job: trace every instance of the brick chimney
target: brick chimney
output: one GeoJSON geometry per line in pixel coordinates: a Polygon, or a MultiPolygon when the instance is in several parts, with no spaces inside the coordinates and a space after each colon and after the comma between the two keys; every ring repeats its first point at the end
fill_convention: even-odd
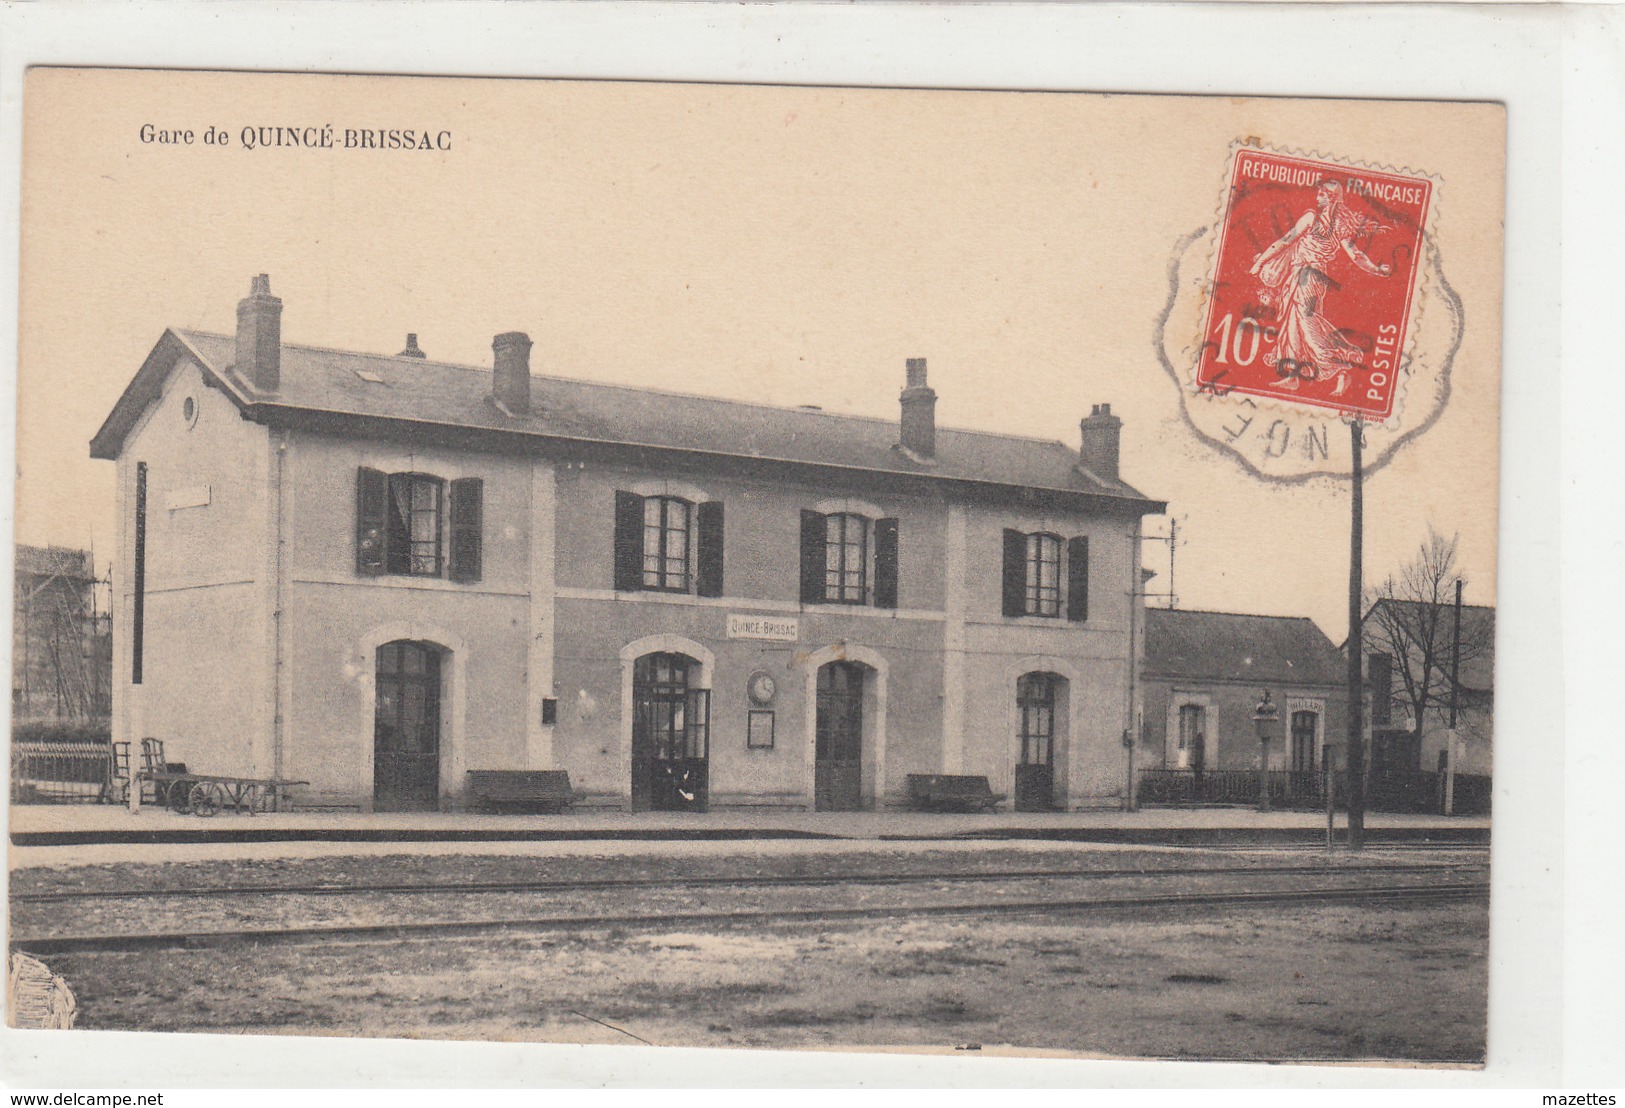
{"type": "Polygon", "coordinates": [[[493,398],[511,414],[522,415],[530,412],[531,396],[530,354],[533,342],[523,332],[507,332],[495,336],[493,340],[494,364],[493,398]]]}
{"type": "Polygon", "coordinates": [[[236,352],[236,373],[259,391],[274,392],[279,388],[281,343],[280,332],[282,301],[271,294],[268,275],[260,274],[253,279],[248,297],[240,301],[237,308],[236,352]]]}
{"type": "Polygon", "coordinates": [[[405,347],[396,357],[408,357],[420,359],[425,359],[427,354],[418,347],[417,333],[408,333],[405,347]]]}
{"type": "Polygon", "coordinates": [[[934,458],[935,444],[935,427],[934,412],[937,395],[927,384],[927,363],[925,358],[908,358],[906,362],[906,386],[900,395],[901,413],[901,446],[909,453],[920,459],[934,458]]]}
{"type": "Polygon", "coordinates": [[[1080,460],[1083,467],[1099,477],[1114,480],[1119,480],[1119,454],[1122,420],[1112,414],[1109,404],[1093,404],[1091,414],[1081,421],[1082,442],[1080,460]]]}

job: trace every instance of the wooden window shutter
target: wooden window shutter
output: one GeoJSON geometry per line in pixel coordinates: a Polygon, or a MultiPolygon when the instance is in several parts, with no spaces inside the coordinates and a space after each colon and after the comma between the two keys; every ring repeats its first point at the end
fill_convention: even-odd
{"type": "Polygon", "coordinates": [[[1026,560],[1027,537],[1023,532],[1011,529],[1004,529],[1003,536],[1002,611],[1004,617],[1018,617],[1025,613],[1026,560]]]}
{"type": "Polygon", "coordinates": [[[803,604],[823,603],[826,597],[826,515],[815,511],[803,510],[801,514],[800,564],[800,599],[803,604]]]}
{"type": "Polygon", "coordinates": [[[386,565],[386,544],[389,479],[387,474],[367,467],[359,467],[357,481],[356,540],[356,570],[358,574],[372,576],[383,575],[386,565]]]}
{"type": "Polygon", "coordinates": [[[724,510],[721,501],[706,501],[698,504],[696,510],[697,520],[696,553],[697,564],[696,585],[697,595],[705,597],[719,597],[723,595],[724,569],[724,510]]]}
{"type": "Polygon", "coordinates": [[[875,561],[874,606],[878,608],[895,609],[898,605],[898,520],[894,518],[883,518],[875,521],[875,561]]]}
{"type": "Polygon", "coordinates": [[[147,462],[136,462],[136,475],[134,533],[134,586],[131,648],[132,652],[132,684],[139,685],[143,683],[145,583],[145,569],[147,537],[148,475],[147,462]]]}
{"type": "Polygon", "coordinates": [[[483,480],[479,478],[454,479],[450,484],[450,552],[448,575],[452,581],[472,582],[481,580],[482,569],[483,480]]]}
{"type": "Polygon", "coordinates": [[[1067,558],[1067,620],[1077,622],[1087,621],[1089,614],[1089,568],[1088,537],[1073,537],[1068,541],[1067,558]]]}
{"type": "Polygon", "coordinates": [[[639,591],[642,587],[642,576],[644,512],[644,498],[634,493],[617,490],[615,497],[614,564],[614,588],[618,591],[639,591]]]}

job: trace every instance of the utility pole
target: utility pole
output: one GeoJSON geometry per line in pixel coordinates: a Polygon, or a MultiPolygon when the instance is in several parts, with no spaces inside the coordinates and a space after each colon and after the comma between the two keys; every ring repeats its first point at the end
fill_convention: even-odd
{"type": "Polygon", "coordinates": [[[1463,582],[1459,577],[1455,584],[1455,592],[1449,719],[1447,735],[1448,744],[1446,763],[1445,816],[1453,815],[1453,792],[1458,739],[1458,702],[1463,582]]]}
{"type": "Polygon", "coordinates": [[[1165,599],[1165,607],[1171,610],[1177,608],[1178,604],[1175,576],[1176,553],[1178,541],[1178,520],[1170,516],[1167,534],[1145,534],[1141,536],[1142,541],[1148,541],[1168,545],[1168,586],[1166,592],[1161,591],[1155,592],[1138,591],[1137,595],[1149,600],[1153,598],[1165,599]]]}
{"type": "Polygon", "coordinates": [[[1177,607],[1177,592],[1175,574],[1175,556],[1177,544],[1177,518],[1170,516],[1168,541],[1169,547],[1169,590],[1168,606],[1170,610],[1177,607]]]}
{"type": "Polygon", "coordinates": [[[1363,558],[1363,421],[1356,416],[1351,422],[1352,474],[1348,657],[1347,681],[1348,715],[1347,739],[1348,815],[1348,846],[1350,850],[1363,850],[1364,838],[1365,790],[1364,785],[1365,755],[1363,724],[1362,562],[1363,558]]]}

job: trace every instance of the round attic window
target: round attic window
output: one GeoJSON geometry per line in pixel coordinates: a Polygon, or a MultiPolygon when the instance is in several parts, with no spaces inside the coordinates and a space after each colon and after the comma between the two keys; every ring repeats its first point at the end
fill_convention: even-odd
{"type": "Polygon", "coordinates": [[[182,409],[183,420],[188,428],[192,427],[196,423],[198,416],[198,405],[195,397],[189,396],[183,400],[182,409]]]}

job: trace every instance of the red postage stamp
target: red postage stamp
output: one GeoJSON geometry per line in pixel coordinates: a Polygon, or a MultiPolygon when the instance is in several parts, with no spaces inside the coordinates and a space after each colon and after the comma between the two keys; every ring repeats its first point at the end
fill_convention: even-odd
{"type": "Polygon", "coordinates": [[[1380,423],[1393,413],[1424,255],[1424,238],[1434,185],[1431,179],[1242,146],[1233,155],[1195,381],[1197,390],[1221,395],[1234,392],[1347,413],[1380,423]]]}

